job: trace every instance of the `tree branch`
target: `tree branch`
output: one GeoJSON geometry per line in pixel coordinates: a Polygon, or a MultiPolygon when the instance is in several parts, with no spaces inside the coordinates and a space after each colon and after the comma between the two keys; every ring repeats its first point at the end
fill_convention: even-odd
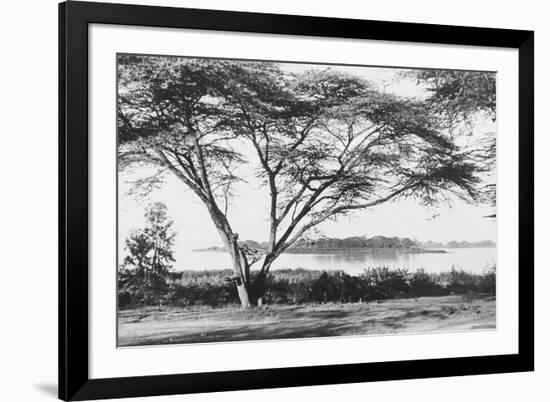
{"type": "Polygon", "coordinates": [[[348,211],[360,209],[364,209],[375,206],[388,201],[394,198],[413,187],[414,186],[405,186],[383,197],[366,203],[359,204],[345,205],[329,209],[328,211],[322,214],[317,218],[312,220],[297,231],[290,239],[280,246],[280,250],[279,253],[281,253],[289,247],[303,235],[306,231],[323,222],[334,215],[348,211]]]}

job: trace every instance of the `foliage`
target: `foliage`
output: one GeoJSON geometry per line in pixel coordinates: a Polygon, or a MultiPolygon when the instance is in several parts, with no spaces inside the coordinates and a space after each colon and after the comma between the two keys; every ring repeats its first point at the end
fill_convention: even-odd
{"type": "MultiPolygon", "coordinates": [[[[447,119],[450,127],[471,127],[473,122],[481,116],[489,117],[492,121],[496,122],[496,73],[487,72],[442,70],[419,70],[412,73],[417,79],[419,83],[426,85],[430,95],[427,102],[434,111],[447,119]]],[[[496,133],[490,132],[485,135],[478,153],[478,157],[487,172],[493,172],[496,164],[496,133]]],[[[496,206],[496,183],[489,183],[483,188],[482,199],[492,206],[496,206]]]]}
{"type": "Polygon", "coordinates": [[[421,82],[426,83],[431,94],[429,101],[440,113],[446,115],[452,120],[466,120],[471,119],[476,112],[483,112],[494,121],[496,120],[496,73],[490,72],[465,71],[451,70],[426,70],[418,70],[417,79],[421,82]]]}
{"type": "Polygon", "coordinates": [[[437,295],[442,294],[442,289],[441,285],[437,283],[433,275],[428,274],[424,270],[420,269],[415,272],[411,277],[409,281],[410,294],[416,297],[425,296],[433,296],[437,295]]]}
{"type": "Polygon", "coordinates": [[[155,203],[147,207],[145,214],[146,228],[135,230],[127,237],[125,247],[128,253],[124,259],[118,275],[119,301],[122,304],[128,303],[133,297],[148,303],[159,303],[168,290],[168,280],[172,277],[171,268],[174,261],[173,254],[173,244],[175,233],[172,229],[173,222],[167,217],[166,206],[161,203],[155,203]]]}

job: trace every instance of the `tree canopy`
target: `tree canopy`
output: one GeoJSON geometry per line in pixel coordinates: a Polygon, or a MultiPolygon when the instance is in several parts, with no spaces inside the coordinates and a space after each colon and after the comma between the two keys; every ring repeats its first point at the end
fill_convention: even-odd
{"type": "MultiPolygon", "coordinates": [[[[497,110],[496,99],[496,73],[480,71],[426,70],[415,70],[412,74],[419,82],[425,84],[430,93],[427,102],[435,112],[447,119],[450,127],[472,127],[474,122],[481,117],[489,118],[495,123],[497,110]]],[[[479,152],[479,158],[484,163],[486,172],[490,175],[495,171],[497,146],[496,141],[496,133],[488,131],[483,139],[479,152]]],[[[487,183],[483,190],[484,200],[490,204],[496,207],[496,188],[495,177],[491,182],[487,183]]],[[[495,213],[488,217],[496,217],[495,213]]]]}
{"type": "Polygon", "coordinates": [[[466,120],[470,119],[476,112],[480,112],[484,113],[494,121],[496,120],[496,74],[492,72],[474,71],[446,70],[418,70],[416,75],[419,81],[427,84],[428,88],[431,93],[428,102],[434,106],[439,112],[446,115],[453,120],[459,119],[466,120]]]}

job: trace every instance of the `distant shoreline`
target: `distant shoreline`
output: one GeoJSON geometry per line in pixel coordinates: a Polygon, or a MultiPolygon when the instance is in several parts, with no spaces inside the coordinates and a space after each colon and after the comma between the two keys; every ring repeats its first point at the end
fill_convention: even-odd
{"type": "MultiPolygon", "coordinates": [[[[395,252],[417,254],[426,253],[448,253],[448,251],[441,249],[423,249],[387,248],[376,248],[378,249],[369,248],[326,249],[297,248],[295,249],[288,249],[282,254],[329,254],[340,253],[359,252],[367,254],[386,253],[393,253],[395,252]]],[[[192,252],[226,252],[227,250],[223,247],[212,247],[204,249],[193,249],[192,252]]]]}
{"type": "MultiPolygon", "coordinates": [[[[488,248],[496,248],[496,243],[490,240],[478,241],[474,242],[453,240],[446,243],[431,241],[422,242],[408,238],[376,236],[370,238],[357,236],[340,239],[324,237],[319,239],[314,240],[302,239],[298,241],[291,247],[284,251],[288,254],[325,254],[357,252],[372,254],[379,253],[393,253],[397,252],[402,253],[418,254],[425,253],[446,253],[451,249],[488,248]]],[[[265,251],[269,248],[267,242],[260,242],[252,240],[239,241],[248,248],[260,251],[265,251]]],[[[195,252],[220,251],[226,251],[225,246],[212,246],[210,247],[190,250],[195,252]]]]}
{"type": "Polygon", "coordinates": [[[290,254],[325,254],[355,252],[359,252],[368,254],[372,254],[395,253],[395,252],[416,254],[425,253],[447,253],[447,250],[437,249],[423,249],[413,248],[409,249],[403,248],[349,248],[347,249],[290,249],[285,251],[285,253],[290,254]]]}

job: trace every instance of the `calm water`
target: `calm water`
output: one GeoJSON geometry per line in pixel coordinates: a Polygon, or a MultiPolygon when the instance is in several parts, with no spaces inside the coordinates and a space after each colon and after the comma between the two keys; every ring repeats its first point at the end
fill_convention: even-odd
{"type": "MultiPolygon", "coordinates": [[[[352,274],[361,273],[366,267],[383,266],[388,266],[392,268],[408,268],[410,272],[422,268],[429,272],[438,272],[449,271],[453,267],[474,273],[482,273],[491,265],[496,263],[496,248],[465,248],[461,249],[445,249],[446,253],[419,253],[385,252],[367,253],[358,251],[318,254],[282,254],[273,265],[271,269],[290,268],[298,268],[328,270],[337,269],[352,274]]],[[[188,252],[178,252],[177,258],[176,269],[193,269],[197,270],[230,268],[230,261],[228,255],[223,252],[188,252]]]]}

